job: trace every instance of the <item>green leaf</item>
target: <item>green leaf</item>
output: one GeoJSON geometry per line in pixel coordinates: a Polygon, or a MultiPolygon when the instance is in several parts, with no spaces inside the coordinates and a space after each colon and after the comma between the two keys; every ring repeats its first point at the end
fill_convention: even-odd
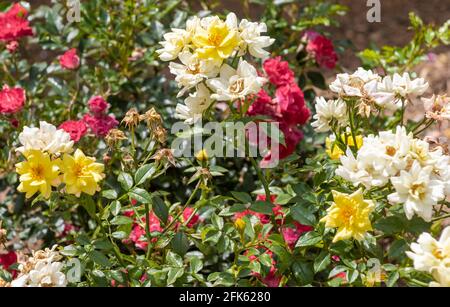
{"type": "Polygon", "coordinates": [[[118,196],[117,192],[115,190],[111,189],[107,190],[102,191],[102,197],[112,200],[116,199],[118,196]]]}
{"type": "Polygon", "coordinates": [[[158,218],[165,224],[166,224],[168,219],[169,213],[167,206],[161,198],[157,196],[153,196],[152,199],[152,208],[158,218]]]}
{"type": "Polygon", "coordinates": [[[295,261],[292,266],[292,270],[296,279],[300,285],[306,285],[310,284],[313,280],[314,277],[313,264],[305,261],[295,261]]]}
{"type": "Polygon", "coordinates": [[[136,171],[135,176],[136,187],[137,186],[143,184],[146,180],[153,176],[156,171],[156,169],[154,166],[154,164],[147,164],[142,166],[136,171]]]}
{"type": "Polygon", "coordinates": [[[95,218],[96,208],[96,206],[94,200],[91,198],[86,198],[88,197],[84,198],[81,204],[83,207],[87,212],[91,218],[95,218]]]}
{"type": "Polygon", "coordinates": [[[118,177],[118,181],[121,185],[124,190],[126,191],[130,190],[133,186],[133,179],[131,175],[127,173],[123,172],[121,172],[118,177]]]}
{"type": "Polygon", "coordinates": [[[169,269],[168,274],[167,281],[167,285],[170,285],[176,282],[177,279],[181,277],[184,273],[184,268],[182,267],[173,267],[169,269]]]}
{"type": "Polygon", "coordinates": [[[201,259],[197,257],[194,257],[190,259],[190,267],[192,272],[195,273],[199,272],[203,267],[203,263],[201,259]]]}
{"type": "Polygon", "coordinates": [[[388,255],[389,259],[396,260],[401,260],[405,257],[405,253],[409,248],[408,243],[403,239],[398,239],[400,240],[395,240],[391,245],[388,250],[388,255]]]}
{"type": "Polygon", "coordinates": [[[404,227],[403,221],[400,217],[396,216],[387,216],[389,217],[379,219],[374,225],[374,228],[383,232],[383,233],[387,235],[397,233],[402,231],[404,227]]]}
{"type": "Polygon", "coordinates": [[[291,207],[290,211],[293,218],[300,223],[304,225],[314,226],[316,224],[316,220],[315,216],[312,211],[311,206],[307,206],[300,204],[294,205],[296,206],[291,207]]]}
{"type": "Polygon", "coordinates": [[[126,216],[116,216],[111,220],[111,224],[114,225],[124,225],[131,224],[135,221],[131,218],[126,216]]]}
{"type": "Polygon", "coordinates": [[[327,88],[326,84],[325,79],[321,73],[317,72],[309,71],[311,72],[307,72],[307,76],[311,81],[314,86],[321,89],[325,89],[327,88]]]}
{"type": "Polygon", "coordinates": [[[327,268],[327,267],[331,262],[331,258],[330,254],[326,251],[324,249],[315,260],[314,263],[314,270],[316,273],[321,271],[327,268]]]}
{"type": "Polygon", "coordinates": [[[98,251],[94,250],[90,252],[89,253],[89,257],[97,264],[106,267],[110,267],[111,265],[111,264],[108,258],[102,253],[98,251]]]}
{"type": "Polygon", "coordinates": [[[231,193],[235,199],[236,199],[243,203],[248,203],[252,202],[252,198],[248,193],[242,192],[232,191],[231,193]]]}
{"type": "Polygon", "coordinates": [[[184,256],[188,250],[189,248],[189,242],[185,233],[183,232],[177,232],[175,236],[173,238],[171,244],[174,252],[182,256],[184,256]]]}
{"type": "Polygon", "coordinates": [[[252,203],[250,207],[250,209],[256,212],[265,214],[270,215],[274,214],[273,213],[273,207],[272,203],[265,201],[257,201],[253,203],[252,203]]]}
{"type": "Polygon", "coordinates": [[[296,244],[296,247],[301,247],[312,246],[318,243],[322,240],[322,236],[318,233],[313,231],[310,231],[300,237],[296,244]]]}
{"type": "Polygon", "coordinates": [[[181,267],[183,266],[183,260],[180,256],[176,254],[171,251],[170,250],[167,254],[166,259],[167,263],[172,266],[181,267]]]}
{"type": "Polygon", "coordinates": [[[113,201],[110,206],[110,210],[113,215],[116,216],[120,213],[121,208],[121,204],[120,202],[116,200],[117,201],[113,201]]]}
{"type": "Polygon", "coordinates": [[[137,201],[144,204],[148,204],[152,202],[151,201],[152,199],[150,194],[145,190],[141,188],[135,188],[128,192],[129,197],[136,200],[137,201]]]}

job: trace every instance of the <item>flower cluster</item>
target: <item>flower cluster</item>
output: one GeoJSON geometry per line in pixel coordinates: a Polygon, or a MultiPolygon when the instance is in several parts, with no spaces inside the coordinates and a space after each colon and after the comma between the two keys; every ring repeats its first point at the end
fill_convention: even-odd
{"type": "Polygon", "coordinates": [[[16,170],[19,175],[20,184],[17,190],[26,194],[26,198],[29,198],[38,192],[45,198],[49,198],[52,191],[52,187],[58,187],[61,183],[65,184],[65,188],[66,193],[75,195],[78,197],[83,193],[91,195],[100,190],[98,183],[104,178],[103,172],[104,168],[103,164],[96,163],[94,158],[85,156],[83,152],[78,148],[72,156],[73,146],[73,141],[68,133],[42,120],[39,128],[31,128],[25,126],[23,131],[19,136],[19,141],[23,145],[16,150],[25,157],[25,161],[16,164],[16,170]]]}
{"type": "MultiPolygon", "coordinates": [[[[279,150],[279,155],[280,159],[285,158],[293,153],[297,145],[304,136],[297,126],[305,124],[308,120],[310,116],[310,111],[305,103],[304,96],[302,91],[295,82],[294,73],[289,67],[288,62],[282,61],[280,57],[268,59],[264,62],[264,70],[270,83],[275,87],[275,96],[273,99],[264,89],[260,90],[255,100],[248,109],[247,114],[251,116],[262,115],[269,116],[271,120],[279,123],[280,129],[284,135],[285,145],[276,146],[279,150]]],[[[263,163],[271,160],[271,152],[264,157],[263,163]]]]}
{"type": "Polygon", "coordinates": [[[171,73],[175,75],[175,79],[181,89],[178,98],[194,87],[196,92],[190,94],[185,100],[185,104],[178,104],[176,108],[177,117],[190,124],[194,123],[215,100],[232,102],[236,100],[244,100],[248,95],[257,94],[266,80],[259,76],[256,69],[243,58],[247,52],[252,56],[258,58],[268,57],[268,52],[262,49],[271,45],[275,40],[260,34],[267,31],[266,25],[262,23],[251,22],[243,18],[239,24],[234,12],[227,15],[225,22],[217,16],[200,18],[194,17],[187,21],[185,29],[175,29],[164,35],[164,41],[160,44],[164,47],[157,51],[163,61],[172,61],[178,58],[181,63],[171,62],[169,66],[171,73]],[[232,67],[238,58],[237,68],[232,67]],[[228,59],[232,59],[231,63],[226,63],[228,59]]]}
{"type": "Polygon", "coordinates": [[[351,150],[347,149],[346,154],[340,157],[341,164],[336,171],[336,174],[353,183],[355,187],[361,185],[368,189],[375,187],[382,187],[390,182],[394,188],[395,192],[389,195],[388,199],[391,204],[403,203],[406,216],[410,219],[415,213],[427,221],[431,221],[434,205],[444,199],[446,195],[450,195],[450,157],[443,154],[442,148],[430,149],[429,143],[413,137],[412,133],[407,133],[405,127],[398,126],[395,132],[389,131],[381,131],[378,136],[372,135],[363,138],[361,146],[355,157],[351,150]]]}
{"type": "Polygon", "coordinates": [[[64,263],[60,262],[62,257],[56,249],[56,245],[50,249],[40,250],[35,253],[25,261],[21,262],[19,266],[19,276],[11,282],[11,287],[65,287],[67,284],[67,280],[65,275],[62,271],[64,267],[64,263]]]}
{"type": "Polygon", "coordinates": [[[88,102],[88,106],[91,114],[84,114],[83,120],[89,128],[96,136],[101,137],[105,137],[111,129],[113,129],[117,127],[119,123],[113,115],[108,115],[107,112],[110,105],[100,96],[93,96],[88,102]]]}
{"type": "Polygon", "coordinates": [[[416,243],[411,243],[411,251],[407,251],[406,254],[413,260],[415,269],[421,271],[428,272],[434,277],[435,281],[430,283],[430,286],[435,286],[450,287],[450,226],[447,226],[442,233],[439,240],[434,239],[429,233],[422,233],[419,237],[416,243]]]}

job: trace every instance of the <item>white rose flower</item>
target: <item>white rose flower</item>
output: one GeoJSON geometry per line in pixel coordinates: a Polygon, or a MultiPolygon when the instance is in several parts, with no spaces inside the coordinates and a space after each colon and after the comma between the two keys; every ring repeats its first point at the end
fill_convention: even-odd
{"type": "Polygon", "coordinates": [[[195,32],[195,30],[200,22],[199,18],[195,16],[187,21],[186,25],[186,29],[179,29],[173,28],[171,32],[164,34],[164,41],[158,42],[164,47],[155,51],[160,55],[159,56],[162,61],[170,61],[176,59],[181,51],[188,45],[190,44],[192,36],[195,32]]]}
{"type": "Polygon", "coordinates": [[[347,125],[348,121],[347,114],[347,110],[345,102],[340,99],[336,100],[330,100],[326,101],[324,97],[316,97],[315,105],[316,113],[312,118],[316,120],[311,124],[315,129],[315,131],[320,132],[325,132],[331,130],[330,124],[334,121],[341,126],[347,125]]]}
{"type": "Polygon", "coordinates": [[[64,287],[68,284],[64,273],[61,272],[63,267],[63,263],[57,262],[46,263],[40,260],[36,265],[34,269],[30,271],[29,276],[28,285],[31,287],[64,287]]]}
{"type": "Polygon", "coordinates": [[[431,273],[433,277],[435,280],[434,282],[430,282],[429,286],[432,287],[450,287],[450,266],[441,266],[433,268],[431,273]]]}
{"type": "Polygon", "coordinates": [[[337,93],[342,96],[356,96],[360,97],[363,95],[363,91],[367,91],[372,92],[376,83],[370,82],[374,80],[378,81],[380,78],[378,75],[369,70],[366,70],[360,67],[351,75],[345,73],[337,75],[336,80],[331,83],[329,87],[333,92],[337,93]]]}
{"type": "Polygon", "coordinates": [[[70,134],[61,129],[57,129],[55,126],[44,121],[41,121],[39,128],[34,127],[32,128],[25,126],[23,131],[19,135],[19,142],[23,145],[16,150],[23,154],[29,150],[38,150],[45,151],[52,154],[69,153],[73,151],[73,146],[74,142],[70,139],[70,134]]]}
{"type": "Polygon", "coordinates": [[[220,64],[213,60],[201,60],[189,51],[186,49],[179,54],[179,58],[182,64],[173,62],[172,61],[169,65],[170,72],[175,75],[176,75],[175,79],[179,87],[183,89],[178,93],[177,97],[182,96],[185,92],[204,80],[204,79],[211,78],[217,76],[219,70],[220,64]]]}
{"type": "Polygon", "coordinates": [[[211,96],[209,91],[207,87],[202,83],[197,86],[197,90],[194,94],[190,94],[185,100],[185,104],[177,104],[176,109],[176,117],[183,120],[188,124],[192,124],[201,118],[203,112],[209,107],[212,102],[211,96]]]}
{"type": "Polygon", "coordinates": [[[416,96],[422,95],[428,88],[428,83],[422,78],[418,78],[411,80],[409,73],[404,73],[402,76],[396,73],[393,77],[389,76],[384,77],[382,81],[378,83],[377,88],[377,92],[373,94],[374,99],[378,105],[394,110],[400,108],[403,104],[407,102],[407,98],[409,95],[416,96]]]}
{"type": "Polygon", "coordinates": [[[261,33],[267,32],[267,27],[265,23],[250,22],[246,19],[242,19],[239,25],[240,37],[242,41],[241,49],[243,54],[248,47],[249,53],[253,56],[257,58],[265,58],[269,56],[269,52],[263,49],[273,44],[275,40],[267,36],[261,36],[261,33]]]}
{"type": "Polygon", "coordinates": [[[259,77],[255,68],[244,60],[240,60],[238,66],[237,70],[226,64],[223,65],[220,70],[220,77],[218,78],[210,79],[206,81],[207,84],[215,93],[211,95],[211,98],[220,101],[233,101],[239,99],[244,99],[249,95],[258,93],[262,86],[266,81],[264,77],[259,77]]]}
{"type": "Polygon", "coordinates": [[[445,198],[444,191],[444,185],[438,180],[430,179],[431,173],[434,167],[428,166],[422,168],[418,162],[414,161],[410,171],[401,170],[399,177],[391,177],[391,182],[394,187],[396,192],[388,195],[388,199],[391,204],[403,203],[406,216],[410,220],[415,213],[426,221],[431,221],[433,210],[433,206],[445,198]]]}
{"type": "Polygon", "coordinates": [[[406,252],[407,256],[413,260],[415,269],[421,271],[431,272],[433,268],[442,265],[450,265],[450,226],[447,226],[442,233],[439,240],[434,239],[429,233],[422,233],[419,237],[416,243],[411,243],[411,251],[406,252]]]}

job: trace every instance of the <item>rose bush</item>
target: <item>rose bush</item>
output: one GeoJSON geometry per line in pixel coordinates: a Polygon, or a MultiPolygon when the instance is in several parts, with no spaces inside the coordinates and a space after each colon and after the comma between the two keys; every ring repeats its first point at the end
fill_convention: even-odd
{"type": "Polygon", "coordinates": [[[269,286],[450,286],[450,228],[446,227],[450,206],[450,161],[448,143],[426,137],[427,128],[450,118],[450,99],[443,93],[429,94],[429,83],[411,70],[431,48],[449,44],[449,21],[442,26],[426,25],[417,15],[410,15],[414,38],[407,46],[361,51],[362,66],[353,71],[342,68],[338,60],[346,44],[331,39],[325,27],[338,25],[337,16],[345,13],[346,7],[321,1],[304,6],[283,1],[252,4],[262,12],[260,21],[249,20],[248,6],[243,15],[212,13],[213,4],[206,0],[202,12],[187,1],[128,1],[100,0],[81,3],[81,22],[67,22],[66,17],[72,8],[60,3],[30,7],[26,2],[0,4],[0,76],[2,83],[0,94],[0,286],[269,286]],[[190,145],[200,131],[212,135],[198,123],[216,123],[219,129],[242,123],[241,134],[218,138],[219,148],[200,147],[190,156],[180,156],[171,145],[182,139],[190,145]],[[242,155],[229,157],[220,154],[228,146],[236,148],[240,138],[247,142],[242,155]],[[407,115],[413,104],[422,103],[425,110],[420,120],[411,120],[407,115]],[[256,124],[257,130],[249,129],[251,123],[277,124],[273,131],[256,124]],[[257,158],[250,154],[252,147],[268,145],[257,158]],[[180,134],[172,128],[180,123],[187,128],[180,134]],[[334,76],[327,87],[323,71],[334,76]]]}

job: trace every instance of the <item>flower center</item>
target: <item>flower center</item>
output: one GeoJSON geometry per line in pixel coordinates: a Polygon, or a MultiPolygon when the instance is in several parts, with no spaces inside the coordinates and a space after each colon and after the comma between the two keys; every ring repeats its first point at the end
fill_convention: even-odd
{"type": "Polygon", "coordinates": [[[395,147],[391,146],[386,146],[386,154],[390,156],[394,156],[396,152],[396,151],[395,147]]]}
{"type": "Polygon", "coordinates": [[[189,65],[187,71],[188,73],[193,74],[194,74],[194,75],[199,73],[200,71],[200,67],[199,63],[194,63],[196,64],[189,65]]]}
{"type": "Polygon", "coordinates": [[[38,165],[32,168],[31,169],[31,173],[34,180],[40,180],[44,179],[44,169],[42,165],[38,165]]]}
{"type": "Polygon", "coordinates": [[[348,205],[342,209],[341,215],[342,221],[343,219],[344,224],[348,225],[351,219],[355,212],[354,208],[350,205],[348,205]]]}
{"type": "Polygon", "coordinates": [[[84,166],[80,164],[75,164],[73,170],[74,174],[78,177],[82,176],[84,172],[84,166]]]}
{"type": "Polygon", "coordinates": [[[423,199],[426,193],[425,193],[426,191],[424,186],[423,183],[415,183],[411,185],[410,192],[411,195],[419,199],[423,199]]]}
{"type": "Polygon", "coordinates": [[[230,83],[229,90],[230,92],[236,94],[242,92],[244,88],[244,80],[245,79],[241,78],[235,81],[231,84],[230,83]]]}
{"type": "Polygon", "coordinates": [[[224,39],[227,33],[227,30],[225,25],[216,25],[211,28],[208,35],[208,40],[211,45],[216,47],[220,46],[220,45],[224,39]]]}

